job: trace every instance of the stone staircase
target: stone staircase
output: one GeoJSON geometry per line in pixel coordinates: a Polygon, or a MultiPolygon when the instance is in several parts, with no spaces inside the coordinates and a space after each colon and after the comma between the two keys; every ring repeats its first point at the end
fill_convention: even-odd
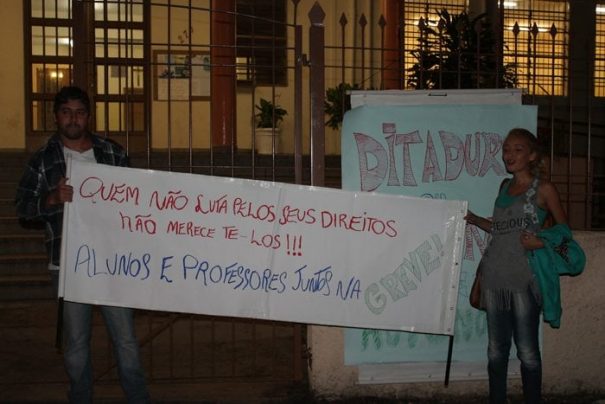
{"type": "Polygon", "coordinates": [[[53,297],[50,278],[47,267],[47,259],[44,244],[44,232],[42,226],[22,226],[16,217],[14,201],[17,184],[20,178],[29,155],[25,153],[18,152],[12,153],[2,152],[0,156],[3,163],[0,172],[0,301],[26,300],[37,299],[48,299],[53,297]]]}

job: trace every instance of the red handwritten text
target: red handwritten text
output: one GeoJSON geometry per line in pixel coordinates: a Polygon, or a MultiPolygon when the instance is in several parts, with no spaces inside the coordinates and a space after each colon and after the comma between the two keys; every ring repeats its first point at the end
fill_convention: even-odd
{"type": "Polygon", "coordinates": [[[259,235],[252,229],[252,234],[250,239],[250,243],[257,246],[261,246],[266,248],[277,249],[281,248],[281,237],[278,233],[277,235],[271,234],[259,235]]]}
{"type": "Polygon", "coordinates": [[[186,222],[173,221],[169,221],[167,228],[167,233],[173,233],[179,235],[187,235],[193,237],[214,238],[215,234],[215,228],[202,226],[196,224],[190,221],[186,222]]]}
{"type": "Polygon", "coordinates": [[[137,215],[133,218],[120,212],[122,229],[125,229],[131,232],[137,232],[141,233],[154,234],[156,233],[157,225],[154,219],[150,215],[137,215]]]}
{"type": "Polygon", "coordinates": [[[107,186],[99,177],[88,177],[80,183],[79,193],[82,198],[91,199],[92,203],[96,203],[98,197],[104,201],[115,202],[119,204],[132,202],[134,205],[138,206],[140,192],[138,187],[134,186],[130,186],[123,183],[119,184],[112,183],[107,186]]]}
{"type": "Polygon", "coordinates": [[[284,225],[290,223],[296,223],[313,224],[317,222],[316,216],[317,212],[314,208],[302,209],[293,207],[289,205],[287,205],[282,208],[282,215],[279,221],[279,224],[284,225]]]}
{"type": "Polygon", "coordinates": [[[345,213],[338,213],[326,211],[321,211],[321,222],[322,228],[339,228],[359,232],[365,232],[372,233],[376,235],[385,235],[392,238],[397,237],[398,233],[395,227],[395,220],[386,220],[378,218],[366,216],[365,211],[363,216],[352,215],[345,213]]]}
{"type": "Polygon", "coordinates": [[[160,197],[158,191],[154,191],[151,196],[149,204],[150,207],[155,206],[159,210],[164,210],[168,209],[173,210],[182,210],[187,206],[189,199],[186,195],[182,195],[180,190],[178,191],[169,191],[168,194],[163,197],[160,197]]]}
{"type": "Polygon", "coordinates": [[[235,197],[233,201],[232,207],[232,211],[235,216],[240,216],[244,218],[250,218],[255,219],[261,221],[266,221],[270,223],[274,222],[276,218],[274,205],[262,204],[255,206],[254,202],[247,201],[239,197],[235,197]]]}
{"type": "Polygon", "coordinates": [[[204,195],[201,194],[197,196],[197,201],[196,205],[194,209],[196,213],[208,214],[212,213],[227,214],[228,202],[226,194],[214,200],[204,200],[204,195]]]}

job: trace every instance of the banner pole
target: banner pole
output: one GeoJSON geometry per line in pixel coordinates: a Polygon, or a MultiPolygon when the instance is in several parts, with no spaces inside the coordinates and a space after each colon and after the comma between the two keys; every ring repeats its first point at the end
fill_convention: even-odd
{"type": "Polygon", "coordinates": [[[451,364],[454,337],[453,335],[449,336],[448,352],[447,357],[446,370],[444,384],[445,387],[448,387],[449,383],[451,364]]]}
{"type": "MultiPolygon", "coordinates": [[[[68,239],[69,236],[66,230],[69,222],[70,203],[63,203],[64,208],[62,226],[62,237],[60,259],[60,266],[57,287],[58,301],[57,324],[55,346],[58,353],[62,353],[63,345],[63,325],[64,303],[65,281],[65,264],[68,239]]],[[[65,177],[69,182],[72,172],[72,158],[69,154],[66,158],[66,168],[65,177]]]]}
{"type": "Polygon", "coordinates": [[[58,353],[62,353],[63,343],[63,312],[64,300],[61,296],[58,301],[57,323],[56,328],[56,335],[55,346],[58,353]]]}

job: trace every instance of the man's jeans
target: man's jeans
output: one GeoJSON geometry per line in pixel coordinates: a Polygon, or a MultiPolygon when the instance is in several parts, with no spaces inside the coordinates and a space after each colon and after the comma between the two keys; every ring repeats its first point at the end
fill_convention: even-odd
{"type": "MultiPolygon", "coordinates": [[[[63,331],[65,344],[64,359],[64,364],[70,380],[70,386],[69,399],[71,403],[92,403],[93,377],[90,347],[92,324],[92,305],[64,301],[63,310],[63,331]]],[[[144,374],[140,363],[138,342],[135,337],[133,309],[109,306],[99,306],[105,321],[108,333],[111,339],[121,384],[129,403],[149,403],[150,399],[147,389],[144,374]]]]}
{"type": "Polygon", "coordinates": [[[490,403],[507,403],[507,370],[512,338],[514,338],[518,357],[521,362],[521,371],[524,399],[526,403],[539,403],[541,399],[542,369],[539,342],[539,330],[540,308],[530,290],[524,293],[511,293],[506,297],[510,299],[510,307],[502,308],[502,299],[490,298],[485,299],[488,325],[488,364],[490,403]]]}

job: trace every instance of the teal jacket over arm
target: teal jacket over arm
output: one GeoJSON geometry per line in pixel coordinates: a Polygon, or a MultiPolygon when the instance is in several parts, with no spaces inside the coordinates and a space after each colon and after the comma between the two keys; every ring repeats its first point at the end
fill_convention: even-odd
{"type": "Polygon", "coordinates": [[[538,282],[542,298],[543,313],[544,321],[549,323],[552,328],[559,328],[562,313],[559,278],[560,275],[578,275],[583,271],[586,260],[584,252],[577,242],[573,240],[570,228],[564,224],[559,224],[541,231],[537,235],[544,243],[545,247],[528,252],[529,263],[538,282]]]}

